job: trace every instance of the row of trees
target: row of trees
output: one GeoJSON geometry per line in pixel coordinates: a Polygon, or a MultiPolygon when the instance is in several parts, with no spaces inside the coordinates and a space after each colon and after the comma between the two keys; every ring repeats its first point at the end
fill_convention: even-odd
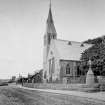
{"type": "Polygon", "coordinates": [[[105,76],[105,36],[101,36],[103,37],[99,37],[91,40],[91,39],[88,40],[83,43],[93,44],[93,46],[86,50],[82,53],[81,59],[83,62],[81,64],[81,69],[83,73],[86,73],[88,69],[88,60],[90,59],[92,62],[92,69],[95,75],[101,75],[105,76]]]}

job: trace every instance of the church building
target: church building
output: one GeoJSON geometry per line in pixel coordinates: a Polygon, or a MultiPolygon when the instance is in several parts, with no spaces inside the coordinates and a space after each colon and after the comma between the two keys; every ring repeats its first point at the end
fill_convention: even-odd
{"type": "Polygon", "coordinates": [[[87,44],[79,42],[73,41],[64,40],[60,39],[57,38],[58,35],[55,28],[52,14],[51,7],[51,3],[50,5],[49,12],[46,24],[46,31],[44,36],[44,40],[43,63],[43,80],[47,81],[48,82],[56,82],[62,83],[64,82],[69,83],[72,78],[80,75],[79,68],[80,64],[81,60],[80,62],[81,53],[93,45],[89,44],[87,44]]]}

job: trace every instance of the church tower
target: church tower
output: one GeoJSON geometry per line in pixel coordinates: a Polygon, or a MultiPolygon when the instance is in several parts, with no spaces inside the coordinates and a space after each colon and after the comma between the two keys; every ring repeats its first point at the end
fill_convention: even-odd
{"type": "MultiPolygon", "coordinates": [[[[47,58],[50,46],[52,38],[53,39],[57,39],[57,35],[56,30],[54,25],[53,16],[52,18],[51,4],[51,0],[50,1],[50,3],[48,17],[46,23],[46,31],[44,37],[44,49],[43,53],[44,51],[43,60],[43,68],[45,73],[46,70],[47,62],[47,58]]],[[[45,75],[46,75],[47,74],[45,74],[45,75]]]]}

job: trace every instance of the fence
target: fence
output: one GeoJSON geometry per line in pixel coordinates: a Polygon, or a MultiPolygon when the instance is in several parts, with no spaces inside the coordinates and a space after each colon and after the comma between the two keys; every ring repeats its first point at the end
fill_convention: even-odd
{"type": "Polygon", "coordinates": [[[100,79],[98,76],[98,83],[94,84],[91,86],[86,85],[85,83],[81,83],[69,84],[63,84],[57,83],[59,84],[55,83],[24,83],[23,85],[26,87],[33,88],[44,89],[48,89],[63,90],[70,90],[85,91],[99,91],[100,90],[105,91],[105,77],[104,77],[100,79]],[[101,84],[100,82],[101,81],[101,84]]]}
{"type": "Polygon", "coordinates": [[[53,83],[55,84],[49,83],[44,83],[46,84],[42,83],[44,84],[34,83],[36,84],[32,83],[25,83],[24,86],[27,87],[32,88],[45,89],[49,89],[62,90],[75,90],[84,91],[82,90],[88,87],[84,84],[57,84],[53,83]]]}

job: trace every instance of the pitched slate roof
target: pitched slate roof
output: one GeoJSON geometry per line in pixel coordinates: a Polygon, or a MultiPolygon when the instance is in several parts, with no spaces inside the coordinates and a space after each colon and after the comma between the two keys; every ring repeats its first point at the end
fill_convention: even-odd
{"type": "Polygon", "coordinates": [[[59,55],[60,59],[65,60],[71,60],[80,61],[81,53],[93,45],[91,44],[84,44],[80,42],[71,41],[61,40],[59,39],[55,40],[56,39],[53,40],[56,48],[59,55]]]}

